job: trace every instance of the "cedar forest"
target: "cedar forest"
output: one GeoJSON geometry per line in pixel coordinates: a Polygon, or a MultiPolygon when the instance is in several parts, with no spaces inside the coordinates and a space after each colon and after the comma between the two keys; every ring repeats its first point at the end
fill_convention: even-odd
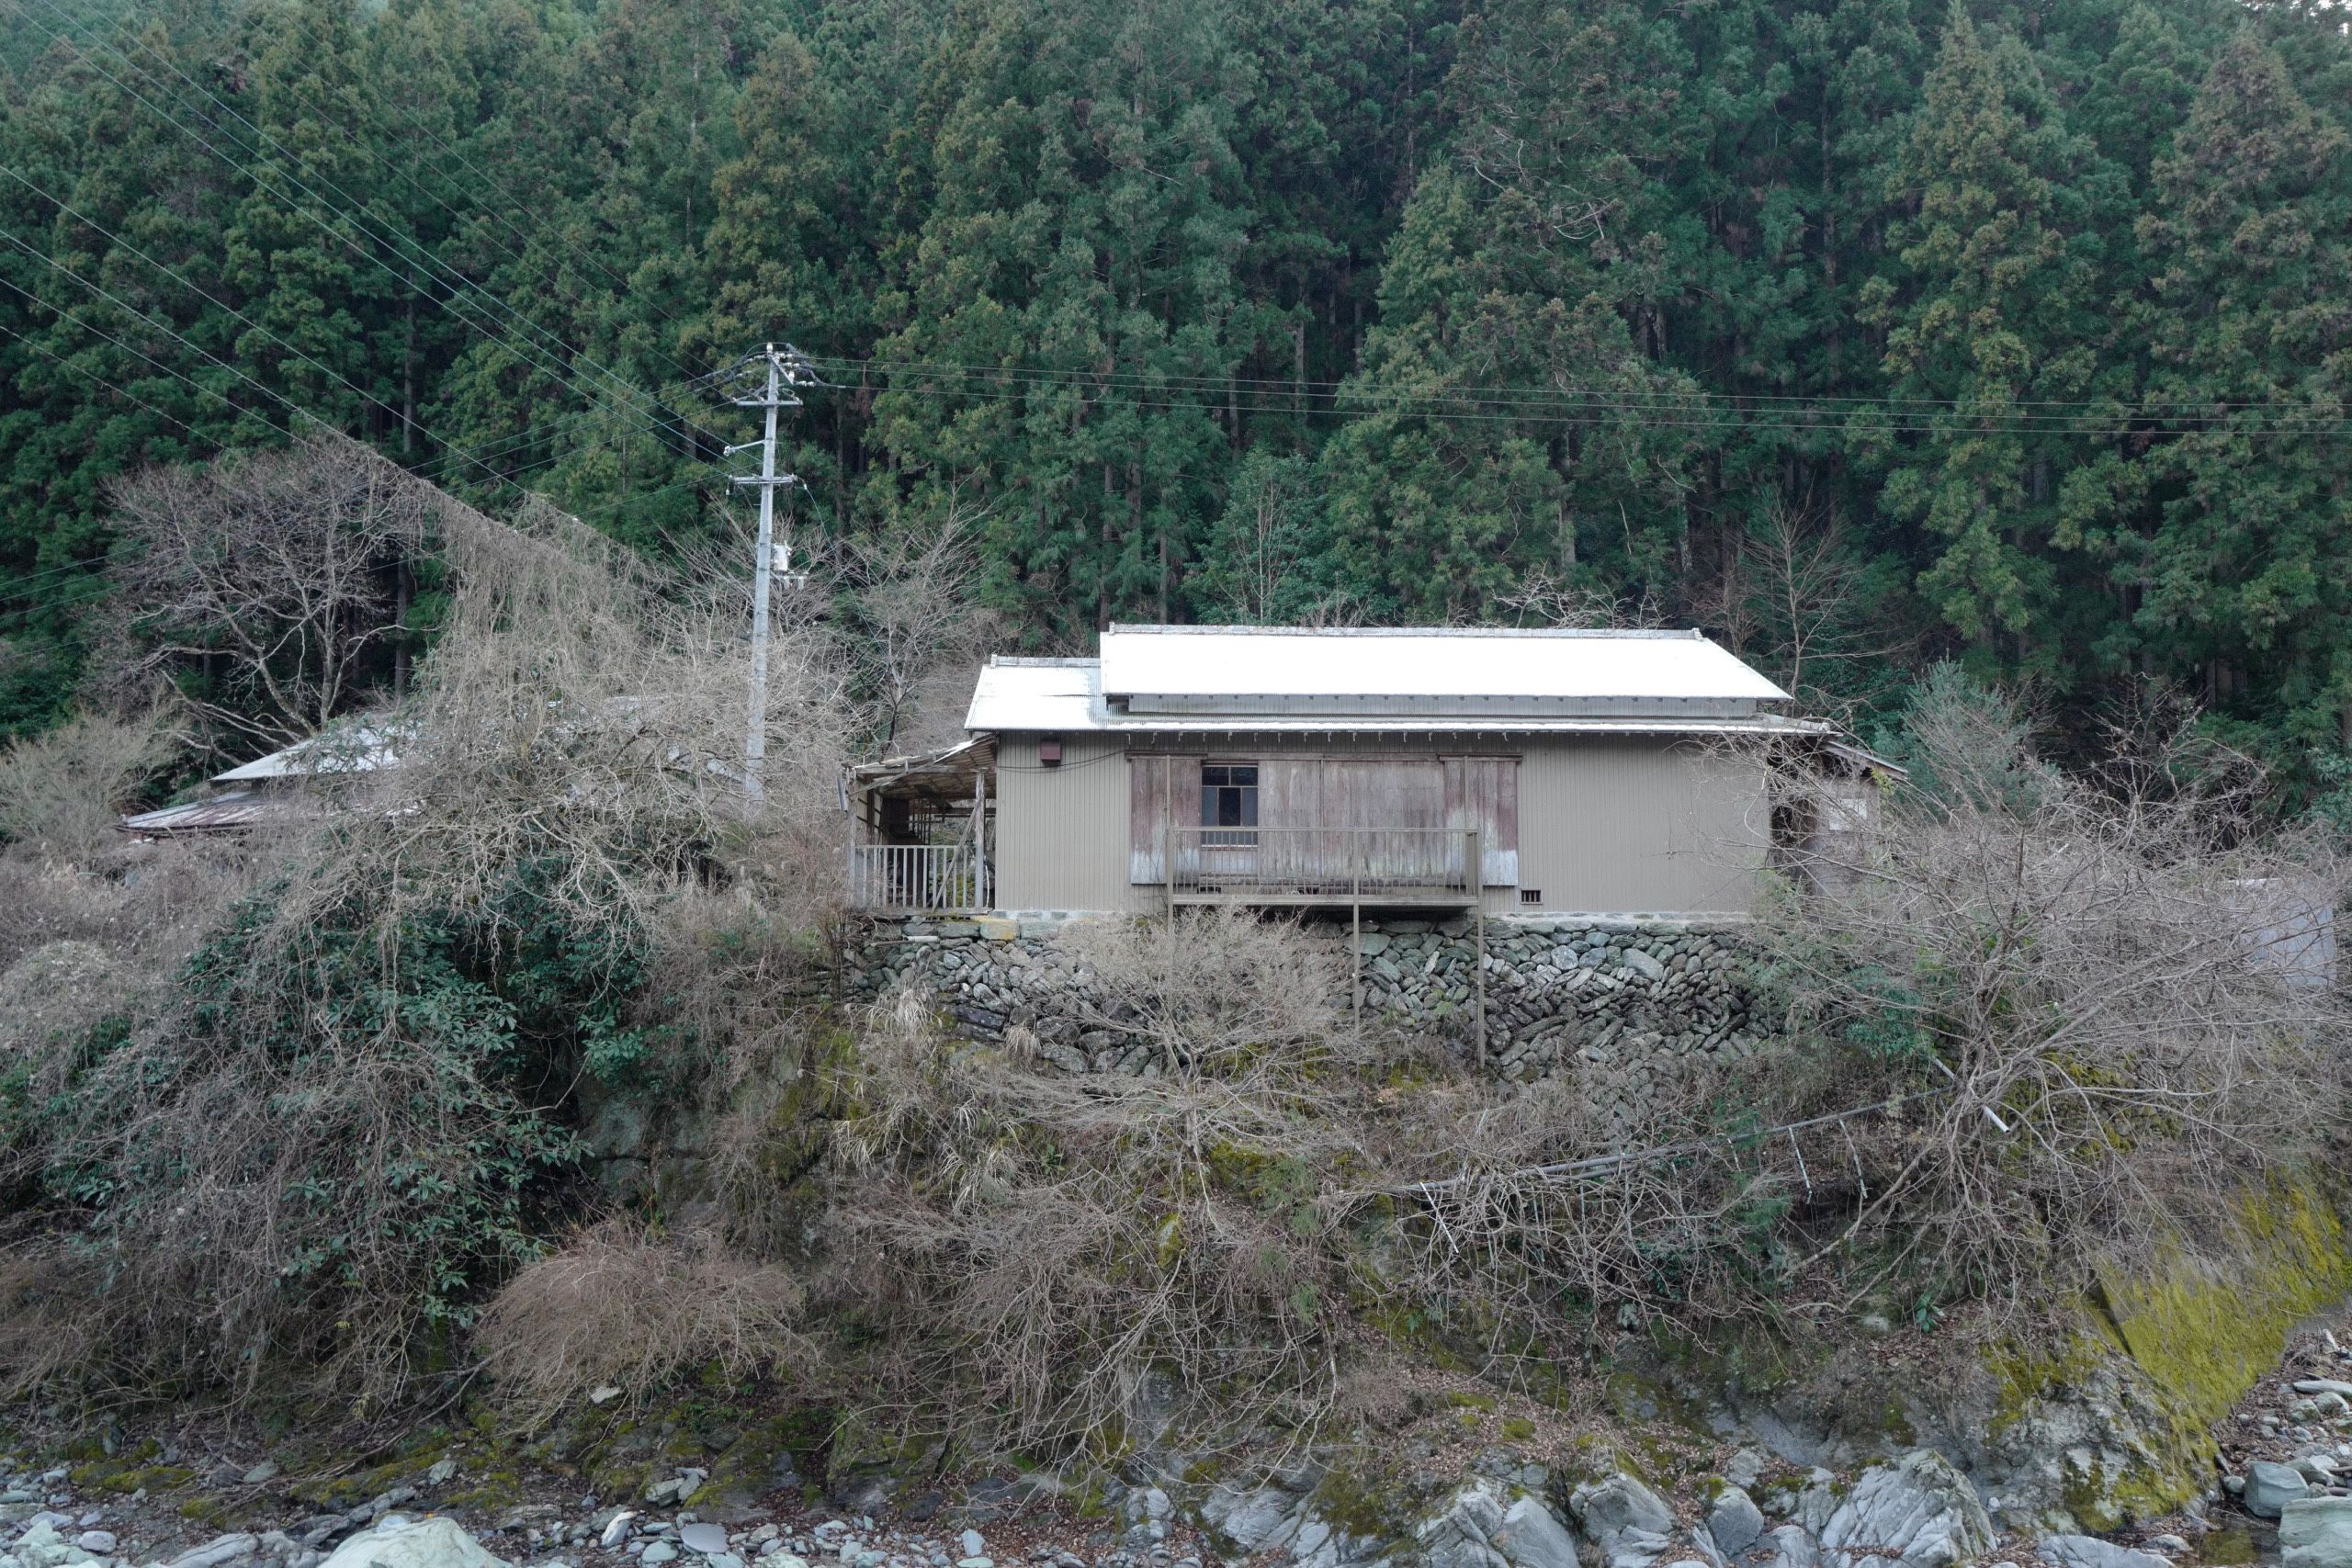
{"type": "MultiPolygon", "coordinates": [[[[2057,734],[2081,738],[2160,686],[2305,792],[2332,779],[2352,744],[2352,488],[2343,445],[2352,361],[2352,51],[2340,6],[2208,0],[7,0],[0,70],[0,728],[32,733],[66,714],[106,610],[110,483],[134,468],[272,441],[316,418],[494,512],[531,489],[635,547],[668,555],[741,527],[722,448],[754,434],[711,373],[770,338],[799,344],[827,378],[787,428],[802,515],[830,539],[875,539],[976,518],[981,594],[1028,651],[1078,650],[1109,619],[1517,623],[1634,617],[1710,627],[1820,707],[1886,711],[1917,669],[1948,659],[2034,694],[2057,734]]],[[[435,602],[427,562],[408,615],[429,638],[435,602]]]]}

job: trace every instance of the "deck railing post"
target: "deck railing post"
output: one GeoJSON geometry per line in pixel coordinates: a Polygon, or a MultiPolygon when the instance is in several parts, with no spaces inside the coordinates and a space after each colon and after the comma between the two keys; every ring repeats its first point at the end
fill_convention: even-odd
{"type": "Polygon", "coordinates": [[[1363,988],[1361,908],[1362,874],[1360,864],[1351,867],[1351,929],[1353,1021],[1356,1034],[1361,1037],[1363,988]]]}
{"type": "Polygon", "coordinates": [[[986,834],[988,794],[986,769],[982,768],[975,773],[974,824],[972,839],[974,849],[974,903],[977,910],[985,911],[990,908],[986,834]]]}

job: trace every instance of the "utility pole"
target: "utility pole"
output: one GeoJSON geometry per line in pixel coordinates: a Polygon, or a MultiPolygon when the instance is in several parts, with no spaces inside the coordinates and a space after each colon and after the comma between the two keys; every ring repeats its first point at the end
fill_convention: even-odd
{"type": "Polygon", "coordinates": [[[728,456],[757,445],[762,450],[761,472],[755,476],[733,476],[734,484],[758,486],[761,495],[754,563],[751,675],[744,753],[744,782],[747,797],[753,804],[763,800],[771,611],[772,580],[780,573],[787,588],[805,582],[805,575],[793,572],[788,522],[786,539],[780,545],[775,538],[775,499],[780,486],[805,485],[795,473],[777,473],[777,438],[780,410],[803,406],[792,389],[820,384],[811,363],[796,346],[769,344],[761,351],[743,356],[729,372],[738,377],[758,366],[764,370],[764,384],[755,394],[731,398],[736,406],[764,410],[764,435],[761,441],[726,448],[728,456]]]}

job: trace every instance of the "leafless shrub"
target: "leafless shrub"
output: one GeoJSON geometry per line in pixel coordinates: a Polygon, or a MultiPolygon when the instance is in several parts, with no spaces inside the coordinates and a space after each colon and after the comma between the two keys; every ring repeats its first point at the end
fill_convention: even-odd
{"type": "Polygon", "coordinates": [[[274,748],[315,732],[348,705],[399,630],[398,570],[425,539],[431,521],[427,488],[352,442],[322,433],[280,450],[232,452],[205,465],[143,470],[119,482],[112,492],[118,547],[108,570],[127,617],[110,680],[134,690],[165,679],[184,686],[196,711],[221,732],[274,748]]]}
{"type": "Polygon", "coordinates": [[[851,1039],[831,999],[831,932],[799,926],[728,888],[681,897],[664,910],[634,1018],[672,1043],[657,1076],[670,1087],[668,1111],[706,1126],[702,1172],[718,1206],[724,1244],[757,1258],[783,1258],[801,1249],[813,1198],[786,1191],[807,1173],[823,1149],[822,1115],[830,1102],[827,1059],[846,1053],[851,1039]]]}
{"type": "Polygon", "coordinates": [[[0,753],[0,835],[18,849],[69,861],[115,842],[119,812],[134,790],[165,763],[173,751],[164,724],[157,715],[127,717],[95,712],[78,716],[52,729],[9,742],[0,753]]]}
{"type": "Polygon", "coordinates": [[[1406,1223],[1395,1227],[1385,1274],[1396,1294],[1437,1319],[1457,1341],[1477,1344],[1491,1371],[1575,1356],[1592,1336],[1668,1316],[1691,1324],[1767,1311],[1778,1281],[1776,1247],[1795,1183],[1773,1148],[1759,1158],[1751,1108],[1724,1097],[1725,1075],[1694,1069],[1658,1078],[1658,1090],[1635,1117],[1598,1104],[1589,1086],[1572,1078],[1547,1080],[1513,1094],[1465,1077],[1420,1086],[1400,1100],[1380,1145],[1381,1199],[1403,1202],[1406,1223]]]}
{"type": "Polygon", "coordinates": [[[0,1396],[14,1401],[27,1398],[96,1364],[102,1350],[101,1329],[87,1310],[87,1303],[104,1288],[93,1270],[51,1241],[34,1237],[0,1251],[0,1396]]]}
{"type": "Polygon", "coordinates": [[[804,1296],[798,1282],[781,1267],[733,1258],[711,1236],[659,1237],[628,1222],[614,1220],[589,1228],[551,1255],[526,1266],[497,1294],[482,1315],[474,1340],[499,1391],[541,1418],[601,1386],[617,1387],[632,1404],[646,1398],[683,1372],[714,1364],[731,1379],[763,1369],[792,1370],[813,1360],[811,1347],[797,1326],[804,1296]]]}
{"type": "Polygon", "coordinates": [[[1271,921],[1234,908],[1209,908],[1166,921],[1108,919],[1073,923],[1064,928],[1057,944],[1090,982],[1073,994],[1085,1028],[1109,1030],[1154,1047],[1156,1055],[1211,1078],[1264,1053],[1312,1054],[1325,1050],[1340,1032],[1348,989],[1345,952],[1336,941],[1319,939],[1297,923],[1271,921]]]}
{"type": "Polygon", "coordinates": [[[229,903],[251,886],[252,868],[236,846],[213,841],[147,845],[117,845],[76,865],[30,854],[0,856],[0,965],[16,964],[23,956],[55,942],[87,942],[133,961],[140,975],[159,980],[174,972],[229,903]]]}
{"type": "MultiPolygon", "coordinates": [[[[65,939],[35,949],[0,973],[0,1076],[20,1080],[28,1107],[51,1104],[68,1090],[85,1040],[108,1019],[137,1014],[160,987],[157,979],[102,944],[65,939]]],[[[0,1158],[0,1170],[11,1162],[0,1158]]]]}
{"type": "Polygon", "coordinates": [[[1320,1173],[1351,1151],[1356,1126],[1340,1110],[1373,1080],[1377,1051],[1333,1028],[1337,950],[1295,928],[1223,912],[1154,930],[1107,925],[1071,935],[1069,958],[1100,987],[1103,1018],[1159,1055],[1158,1075],[1044,1078],[994,1053],[949,1046],[930,1028],[924,1008],[906,997],[876,1017],[854,1096],[865,1113],[838,1125],[831,1156],[839,1189],[824,1228],[842,1242],[842,1260],[825,1289],[894,1325],[888,1388],[909,1424],[1033,1452],[1107,1444],[1159,1419],[1205,1417],[1232,1434],[1269,1418],[1310,1426],[1332,1398],[1347,1280],[1320,1173]]]}
{"type": "MultiPolygon", "coordinates": [[[[2326,982],[2317,920],[2341,894],[2342,869],[2328,845],[2265,824],[2258,772],[2177,721],[2118,737],[2104,766],[2072,775],[2036,760],[2015,712],[1946,671],[1922,692],[1906,730],[1910,782],[1885,786],[1822,848],[1821,889],[1781,888],[1755,931],[1755,964],[1783,1027],[1746,1060],[1668,1078],[1640,1122],[1603,1119],[1573,1078],[1500,1098],[1468,1081],[1419,1089],[1399,1107],[1376,1194],[1409,1201],[1414,1219],[1395,1232],[1391,1278],[1408,1292],[1429,1292],[1497,1358],[1560,1352],[1562,1337],[1669,1314],[1684,1320],[1801,1311],[1890,1294],[1930,1315],[1965,1302],[1979,1330],[2018,1330],[2109,1262],[2184,1247],[2226,1259],[2239,1236],[2245,1194],[2275,1172],[2322,1166],[2329,1141],[2352,1130],[2338,991],[2326,982]]],[[[1801,799],[1826,781],[1796,768],[1778,786],[1801,799]]]]}
{"type": "Polygon", "coordinates": [[[2228,1239],[2247,1185],[2308,1160],[2348,1124],[2342,1002],[2322,923],[2342,897],[2345,868],[2321,838],[2265,824],[2260,772],[2182,726],[2119,746],[2108,764],[2076,776],[2037,762],[2011,710],[1945,671],[1923,688],[1911,724],[1913,772],[1846,840],[1845,892],[1784,899],[1766,925],[1767,959],[1783,991],[1791,1039],[1814,1060],[1836,1063],[1838,1091],[1858,1103],[1907,1094],[1903,1113],[1858,1126],[1867,1196],[1836,1242],[1867,1244],[1932,1295],[1981,1297],[2011,1311],[2086,1280],[2097,1258],[2228,1239]]]}
{"type": "Polygon", "coordinates": [[[1540,566],[1527,573],[1512,589],[1496,597],[1495,607],[1508,612],[1514,624],[1524,626],[1582,629],[1652,629],[1663,625],[1663,610],[1647,596],[1638,601],[1623,599],[1594,588],[1577,585],[1540,566]]]}
{"type": "Polygon", "coordinates": [[[379,776],[374,806],[348,813],[334,826],[332,852],[308,861],[279,902],[278,930],[294,942],[356,880],[379,887],[386,931],[421,908],[494,908],[523,867],[533,871],[535,901],[559,908],[584,932],[616,942],[642,940],[669,904],[715,875],[748,878],[787,913],[810,919],[831,903],[838,829],[834,795],[842,724],[839,660],[815,632],[779,637],[770,655],[769,753],[768,786],[756,808],[747,798],[741,756],[749,657],[719,595],[662,575],[569,518],[542,507],[512,525],[489,519],[436,492],[428,499],[454,585],[443,637],[420,671],[399,769],[379,776]]]}
{"type": "Polygon", "coordinates": [[[975,671],[987,658],[1001,629],[998,617],[978,603],[977,543],[972,518],[954,507],[934,528],[896,527],[877,536],[847,538],[837,548],[837,570],[859,624],[848,644],[861,699],[872,713],[866,725],[879,755],[901,754],[962,739],[960,725],[975,671]]]}
{"type": "Polygon", "coordinates": [[[1736,648],[1759,662],[1809,711],[1820,712],[1832,699],[1823,686],[1839,667],[1886,658],[1897,650],[1869,635],[1879,620],[1871,615],[1870,574],[1856,560],[1854,544],[1839,517],[1806,501],[1775,500],[1752,531],[1726,538],[1715,586],[1713,615],[1736,648]]]}

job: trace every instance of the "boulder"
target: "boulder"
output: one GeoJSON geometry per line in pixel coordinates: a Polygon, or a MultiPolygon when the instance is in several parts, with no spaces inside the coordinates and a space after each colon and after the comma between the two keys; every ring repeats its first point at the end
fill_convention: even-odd
{"type": "Polygon", "coordinates": [[[1297,1533],[1301,1499],[1273,1486],[1245,1488],[1221,1483],[1211,1489],[1199,1506],[1203,1521],[1242,1556],[1250,1556],[1272,1547],[1286,1544],[1297,1533]]]}
{"type": "Polygon", "coordinates": [[[1733,1558],[1744,1552],[1764,1535],[1766,1522],[1759,1508],[1742,1486],[1728,1483],[1716,1493],[1709,1504],[1704,1521],[1707,1531],[1719,1553],[1733,1558]]]}
{"type": "Polygon", "coordinates": [[[2278,1534],[2282,1568],[2352,1568],[2352,1497],[2324,1497],[2289,1502],[2281,1511],[2278,1534]]]}
{"type": "Polygon", "coordinates": [[[2171,1568],[2167,1559],[2155,1553],[2124,1547],[2097,1537],[2075,1534],[2061,1534],[2043,1538],[2037,1548],[2041,1555],[2056,1568],[2171,1568]]]}
{"type": "Polygon", "coordinates": [[[1648,1568],[1662,1554],[1677,1525],[1671,1509],[1635,1476],[1623,1472],[1577,1486],[1571,1495],[1568,1507],[1586,1538],[1598,1547],[1609,1568],[1648,1568]]]}
{"type": "Polygon", "coordinates": [[[24,1568],[74,1568],[98,1561],[95,1555],[61,1536],[51,1515],[37,1516],[30,1527],[21,1533],[7,1551],[24,1568]]]}
{"type": "Polygon", "coordinates": [[[1803,1527],[1792,1524],[1779,1527],[1768,1533],[1761,1544],[1772,1552],[1770,1568],[1818,1568],[1820,1559],[1817,1546],[1803,1527]]]}
{"type": "Polygon", "coordinates": [[[508,1564],[486,1550],[473,1536],[451,1519],[436,1517],[364,1532],[345,1541],[325,1559],[320,1568],[509,1568],[508,1564]]]}
{"type": "Polygon", "coordinates": [[[1461,1488],[1451,1496],[1442,1509],[1416,1527],[1415,1538],[1431,1568],[1580,1568],[1573,1539],[1540,1499],[1530,1495],[1509,1496],[1496,1482],[1481,1479],[1461,1488]]]}
{"type": "Polygon", "coordinates": [[[1521,1496],[1505,1508],[1501,1529],[1493,1540],[1496,1547],[1511,1568],[1581,1568],[1571,1534],[1543,1502],[1532,1496],[1521,1496]]]}
{"type": "Polygon", "coordinates": [[[1822,1550],[1852,1568],[1946,1568],[1973,1561],[1990,1548],[1996,1537],[1988,1514],[1967,1480],[1934,1450],[1918,1450],[1894,1462],[1871,1466],[1842,1496],[1835,1486],[1809,1487],[1802,1503],[1803,1521],[1814,1532],[1822,1550]]]}
{"type": "Polygon", "coordinates": [[[224,1535],[170,1560],[167,1568],[221,1568],[254,1555],[259,1550],[260,1542],[256,1536],[246,1532],[224,1535]]]}
{"type": "Polygon", "coordinates": [[[2270,1461],[2254,1461],[2246,1469],[2243,1499],[2245,1508],[2256,1517],[2270,1519],[2280,1519],[2284,1506],[2310,1495],[2310,1483],[2302,1473],[2290,1466],[2270,1461]]]}

